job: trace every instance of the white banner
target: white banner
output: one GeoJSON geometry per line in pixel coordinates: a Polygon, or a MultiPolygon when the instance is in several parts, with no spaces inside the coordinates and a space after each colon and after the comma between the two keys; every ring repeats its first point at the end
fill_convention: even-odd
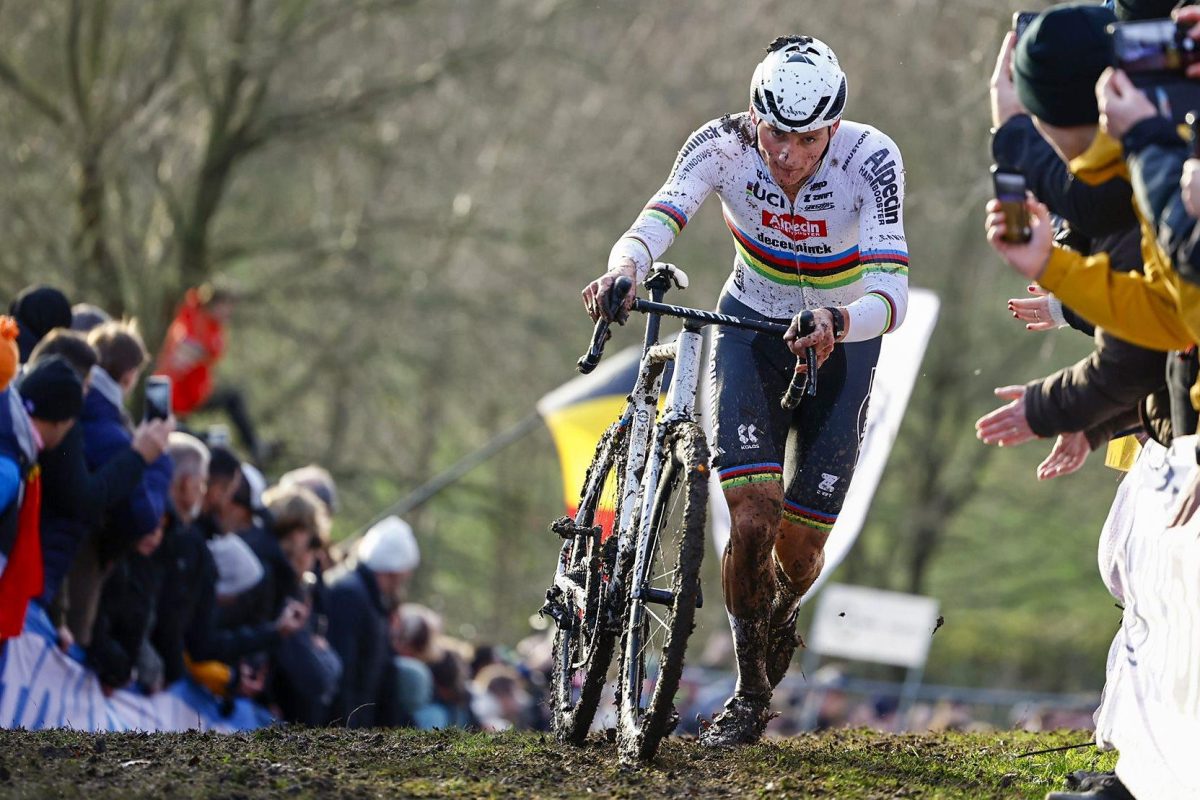
{"type": "Polygon", "coordinates": [[[134,691],[118,690],[106,697],[95,674],[85,666],[61,651],[56,645],[54,629],[39,606],[31,603],[23,634],[7,642],[0,660],[0,728],[35,730],[65,728],[92,732],[209,730],[228,732],[262,727],[273,720],[266,711],[240,698],[227,709],[208,691],[186,678],[161,691],[149,696],[134,691]]]}
{"type": "Polygon", "coordinates": [[[914,668],[922,667],[926,660],[938,618],[938,602],[934,598],[842,584],[830,584],[821,595],[810,630],[807,646],[813,653],[855,660],[914,668]]]}
{"type": "MultiPolygon", "coordinates": [[[[867,421],[857,465],[843,506],[825,547],[825,566],[820,576],[804,598],[809,599],[844,559],[860,532],[901,424],[928,343],[936,323],[940,303],[936,293],[922,289],[912,289],[909,293],[906,319],[899,329],[884,336],[870,399],[867,421]]],[[[729,513],[714,469],[710,481],[710,514],[713,542],[719,557],[724,551],[729,535],[729,513]]]]}

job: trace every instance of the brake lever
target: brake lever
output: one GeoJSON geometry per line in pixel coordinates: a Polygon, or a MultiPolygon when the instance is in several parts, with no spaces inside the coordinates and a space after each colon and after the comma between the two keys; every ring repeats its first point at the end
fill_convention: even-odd
{"type": "Polygon", "coordinates": [[[610,319],[600,318],[596,322],[588,352],[577,361],[577,368],[580,373],[587,374],[593,371],[602,358],[605,343],[611,338],[611,328],[612,320],[622,325],[628,318],[628,311],[624,309],[624,299],[634,284],[630,278],[623,276],[615,280],[609,294],[607,309],[610,319]]]}

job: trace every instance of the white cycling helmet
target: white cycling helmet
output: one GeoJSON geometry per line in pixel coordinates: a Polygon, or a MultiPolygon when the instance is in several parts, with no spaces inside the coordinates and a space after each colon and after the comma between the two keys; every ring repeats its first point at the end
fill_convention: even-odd
{"type": "Polygon", "coordinates": [[[759,117],[778,129],[794,132],[805,132],[827,127],[839,120],[844,109],[847,95],[846,78],[832,49],[819,40],[805,35],[777,38],[768,49],[768,54],[756,68],[752,80],[752,107],[759,117]]]}

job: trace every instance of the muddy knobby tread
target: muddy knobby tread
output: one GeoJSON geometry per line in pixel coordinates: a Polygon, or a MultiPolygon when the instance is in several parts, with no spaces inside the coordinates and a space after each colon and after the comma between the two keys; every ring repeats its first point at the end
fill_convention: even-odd
{"type": "MultiPolygon", "coordinates": [[[[564,708],[572,692],[572,685],[562,686],[562,677],[558,668],[565,639],[561,629],[556,630],[554,641],[554,670],[551,677],[550,701],[553,705],[551,711],[556,738],[561,742],[576,745],[584,744],[596,711],[614,652],[615,634],[601,625],[599,620],[604,577],[613,567],[591,552],[584,554],[591,562],[587,567],[587,585],[588,608],[585,615],[586,625],[582,625],[573,640],[571,659],[575,661],[579,646],[588,647],[580,696],[569,708],[564,708]]],[[[599,440],[581,490],[581,500],[598,469],[601,477],[612,467],[618,486],[623,469],[628,427],[618,422],[609,427],[599,440]]],[[[619,489],[616,500],[615,519],[619,519],[621,498],[619,489]]],[[[574,564],[582,557],[576,554],[574,564]]]]}
{"type": "MultiPolygon", "coordinates": [[[[709,470],[709,450],[705,436],[699,426],[691,422],[679,422],[669,430],[666,439],[667,451],[678,466],[680,485],[676,490],[685,492],[678,568],[672,586],[675,596],[668,637],[664,647],[658,679],[640,724],[630,731],[625,713],[618,713],[618,745],[620,758],[626,762],[647,761],[653,758],[661,741],[673,731],[679,720],[673,701],[682,673],[687,643],[693,629],[706,530],[709,470]]],[[[623,631],[622,640],[619,697],[622,703],[637,695],[627,683],[627,670],[624,663],[628,633],[623,631]]],[[[627,597],[624,628],[628,628],[630,603],[627,597]]],[[[655,501],[661,492],[655,491],[655,501]]]]}

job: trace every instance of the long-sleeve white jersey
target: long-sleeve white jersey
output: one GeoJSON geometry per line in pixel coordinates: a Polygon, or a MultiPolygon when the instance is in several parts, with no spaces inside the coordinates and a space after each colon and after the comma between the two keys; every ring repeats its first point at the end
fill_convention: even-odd
{"type": "Polygon", "coordinates": [[[904,169],[898,148],[888,136],[870,126],[844,120],[834,134],[821,165],[792,202],[776,184],[755,145],[748,113],[711,121],[690,136],[680,152],[669,178],[610,252],[610,268],[627,257],[637,265],[639,281],[666,250],[709,194],[715,191],[721,199],[725,221],[733,237],[736,253],[725,291],[760,314],[779,319],[790,318],[804,308],[847,306],[850,318],[847,341],[864,341],[895,329],[903,321],[907,304],[908,253],[903,226],[904,169]]]}

